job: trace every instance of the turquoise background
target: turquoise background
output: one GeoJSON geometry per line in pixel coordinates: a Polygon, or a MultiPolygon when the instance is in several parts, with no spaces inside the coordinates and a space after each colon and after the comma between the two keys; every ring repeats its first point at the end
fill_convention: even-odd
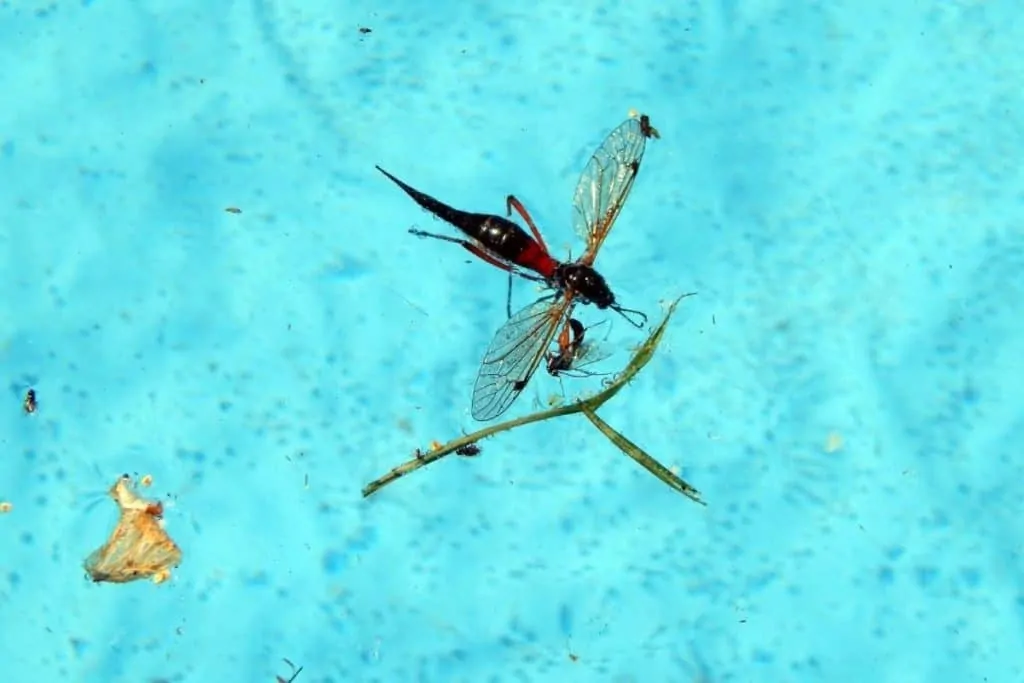
{"type": "MultiPolygon", "coordinates": [[[[1024,26],[1019,3],[1008,1],[588,3],[365,3],[286,0],[144,2],[0,2],[0,370],[7,385],[0,417],[0,498],[14,507],[0,518],[0,678],[5,682],[264,682],[289,673],[282,657],[305,667],[295,683],[357,682],[1010,682],[1023,680],[1024,227],[1024,26]],[[508,192],[524,200],[559,258],[582,249],[570,227],[572,189],[591,152],[632,107],[648,113],[663,137],[650,143],[637,184],[597,263],[624,304],[660,316],[661,303],[690,290],[653,363],[600,414],[702,491],[710,506],[697,507],[627,460],[579,416],[540,424],[486,442],[481,458],[444,460],[363,501],[361,486],[429,444],[477,427],[468,411],[478,361],[505,315],[505,275],[450,245],[407,236],[409,226],[445,231],[374,170],[374,163],[463,210],[502,213],[508,192]],[[91,584],[81,563],[108,535],[117,513],[105,490],[124,472],[150,475],[184,559],[169,584],[91,584]],[[27,386],[38,391],[38,413],[21,412],[27,386]]],[[[619,368],[642,335],[611,318],[609,371],[619,368]]],[[[563,389],[546,375],[533,381],[511,413],[519,416],[563,389]]],[[[566,395],[597,387],[593,380],[565,380],[566,395]]],[[[518,283],[514,301],[526,304],[534,285],[518,283]]]]}

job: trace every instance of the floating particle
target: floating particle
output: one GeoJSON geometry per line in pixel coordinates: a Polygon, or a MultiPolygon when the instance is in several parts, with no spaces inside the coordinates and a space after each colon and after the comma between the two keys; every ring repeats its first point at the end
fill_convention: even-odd
{"type": "Polygon", "coordinates": [[[38,408],[37,396],[35,390],[30,387],[27,391],[23,400],[23,409],[26,414],[34,414],[38,408]]]}
{"type": "Polygon", "coordinates": [[[5,514],[10,512],[13,508],[13,504],[8,501],[0,501],[0,514],[5,514]]]}
{"type": "Polygon", "coordinates": [[[148,474],[142,476],[140,480],[140,484],[144,487],[149,487],[152,485],[153,479],[152,475],[148,474]]]}
{"type": "Polygon", "coordinates": [[[358,29],[360,33],[364,35],[368,34],[372,32],[372,29],[368,27],[361,27],[358,29]]]}
{"type": "Polygon", "coordinates": [[[825,450],[828,453],[834,453],[840,451],[843,447],[844,442],[842,436],[836,432],[832,432],[826,437],[825,450]]]}
{"type": "Polygon", "coordinates": [[[181,550],[164,530],[161,522],[163,507],[160,502],[143,499],[134,492],[132,479],[127,475],[123,475],[108,492],[120,508],[120,518],[108,541],[85,560],[84,567],[94,582],[124,583],[142,579],[150,579],[155,583],[161,583],[170,577],[171,570],[180,564],[182,556],[181,550]]]}
{"type": "Polygon", "coordinates": [[[243,211],[239,208],[235,207],[227,207],[224,211],[234,214],[241,214],[242,212],[243,211]]]}
{"type": "Polygon", "coordinates": [[[301,672],[304,667],[297,667],[288,659],[282,660],[291,668],[292,672],[290,678],[286,679],[279,675],[275,675],[275,683],[293,683],[301,672]]]}

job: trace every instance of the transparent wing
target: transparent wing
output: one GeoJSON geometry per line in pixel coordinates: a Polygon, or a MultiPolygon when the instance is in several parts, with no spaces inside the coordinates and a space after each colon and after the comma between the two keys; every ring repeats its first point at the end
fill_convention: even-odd
{"type": "Polygon", "coordinates": [[[571,297],[560,296],[555,299],[548,298],[537,301],[516,313],[497,332],[491,342],[480,367],[474,388],[472,403],[472,416],[479,421],[487,421],[499,416],[507,410],[523,390],[545,356],[546,351],[559,328],[564,324],[573,307],[571,297]]]}
{"type": "Polygon", "coordinates": [[[657,134],[651,126],[647,115],[628,119],[611,132],[590,159],[580,178],[574,195],[573,225],[577,234],[586,241],[587,249],[584,259],[592,263],[598,250],[609,232],[625,201],[637,175],[645,149],[647,139],[657,134]]]}
{"type": "Polygon", "coordinates": [[[593,375],[598,373],[590,372],[587,368],[608,359],[613,355],[613,351],[604,345],[597,342],[584,342],[580,347],[576,353],[570,368],[564,374],[570,377],[584,377],[593,375]]]}
{"type": "MultiPolygon", "coordinates": [[[[577,338],[583,340],[568,347],[560,345],[558,358],[562,363],[561,367],[556,368],[556,372],[550,372],[554,375],[575,378],[587,377],[605,373],[599,373],[588,370],[589,366],[599,363],[611,357],[614,353],[605,343],[584,339],[582,335],[578,333],[577,338]]],[[[589,333],[595,326],[584,328],[579,327],[589,333]]],[[[603,341],[607,342],[607,334],[603,341]]]]}

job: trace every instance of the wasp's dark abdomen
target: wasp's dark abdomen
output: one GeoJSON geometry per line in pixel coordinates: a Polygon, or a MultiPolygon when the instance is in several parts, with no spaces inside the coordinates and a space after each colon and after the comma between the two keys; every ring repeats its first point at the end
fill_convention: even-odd
{"type": "Polygon", "coordinates": [[[378,170],[396,184],[421,207],[457,228],[480,245],[487,251],[508,262],[534,271],[550,279],[558,263],[519,225],[501,216],[466,212],[454,208],[410,186],[378,166],[378,170]]]}
{"type": "Polygon", "coordinates": [[[520,226],[509,220],[496,215],[473,215],[479,221],[462,226],[457,226],[490,250],[513,262],[518,262],[520,256],[536,243],[520,226]]]}

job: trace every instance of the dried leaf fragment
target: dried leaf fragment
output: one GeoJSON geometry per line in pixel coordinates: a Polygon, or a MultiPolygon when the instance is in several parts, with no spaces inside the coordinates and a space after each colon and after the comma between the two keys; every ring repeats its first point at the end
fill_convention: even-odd
{"type": "Polygon", "coordinates": [[[163,508],[160,502],[147,500],[139,496],[134,490],[134,483],[128,475],[123,475],[108,491],[120,508],[121,516],[114,530],[105,544],[89,555],[83,564],[93,582],[125,583],[141,579],[150,579],[157,583],[162,583],[170,577],[171,570],[181,563],[182,551],[163,529],[162,520],[163,508]]]}

